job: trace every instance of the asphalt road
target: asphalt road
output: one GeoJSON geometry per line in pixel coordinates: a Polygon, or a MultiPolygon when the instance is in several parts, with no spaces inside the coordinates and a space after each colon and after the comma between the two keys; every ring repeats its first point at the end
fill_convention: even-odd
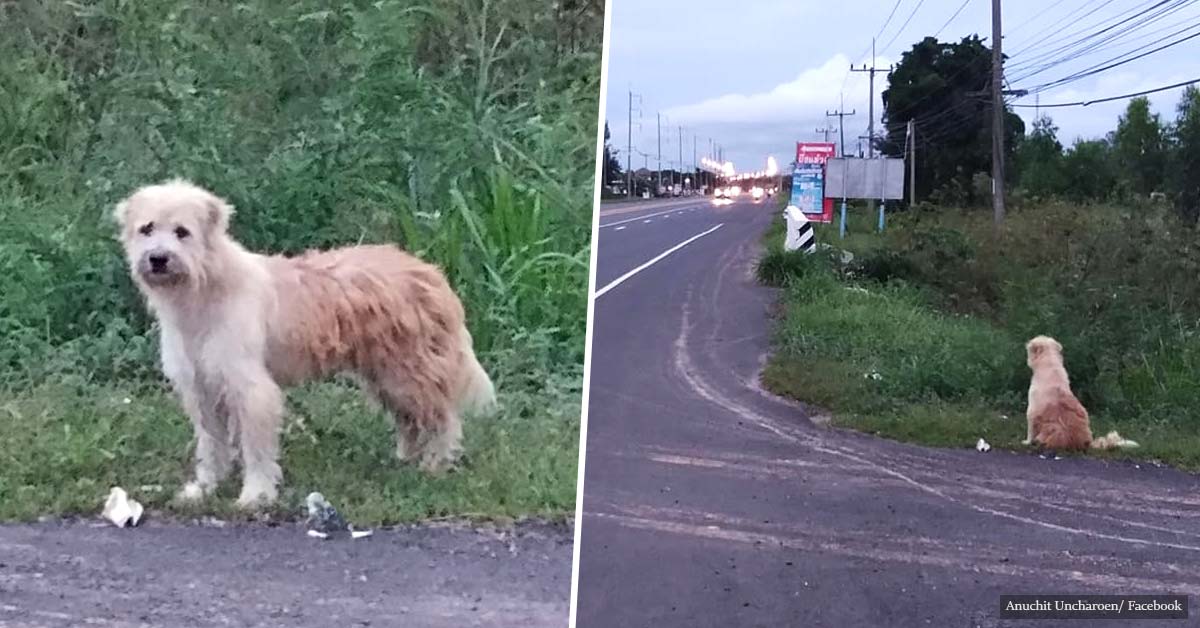
{"type": "MultiPolygon", "coordinates": [[[[1043,460],[1032,454],[935,449],[908,445],[824,427],[817,412],[761,391],[757,376],[768,349],[775,293],[754,283],[752,274],[759,241],[775,207],[742,202],[719,208],[703,202],[601,218],[600,225],[577,607],[578,627],[981,626],[1048,626],[1057,622],[998,621],[1001,594],[1190,594],[1192,620],[1140,622],[1148,626],[1200,624],[1200,477],[1168,469],[1092,459],[1043,460]],[[704,233],[666,256],[660,254],[704,233]]],[[[1078,627],[1092,622],[1068,621],[1057,624],[1078,627]]]]}
{"type": "Polygon", "coordinates": [[[501,531],[457,526],[418,526],[376,531],[369,539],[323,541],[307,537],[301,525],[247,525],[216,527],[149,522],[132,530],[86,522],[0,526],[0,628],[151,627],[190,627],[209,626],[321,628],[363,626],[402,626],[407,628],[512,627],[562,628],[568,621],[572,550],[571,533],[565,526],[523,525],[501,531]]]}

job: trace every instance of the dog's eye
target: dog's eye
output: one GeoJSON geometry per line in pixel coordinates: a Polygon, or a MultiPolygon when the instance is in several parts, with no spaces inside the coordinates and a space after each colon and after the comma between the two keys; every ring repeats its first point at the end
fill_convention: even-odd
{"type": "Polygon", "coordinates": [[[178,239],[185,239],[191,235],[189,230],[184,227],[180,226],[173,230],[178,239]]]}
{"type": "Polygon", "coordinates": [[[148,236],[152,233],[155,225],[151,222],[143,225],[138,229],[138,232],[143,235],[148,236]]]}

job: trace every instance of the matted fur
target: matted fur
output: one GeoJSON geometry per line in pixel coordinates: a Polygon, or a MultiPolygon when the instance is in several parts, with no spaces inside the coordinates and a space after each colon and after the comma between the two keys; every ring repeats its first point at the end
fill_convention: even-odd
{"type": "Polygon", "coordinates": [[[1104,437],[1093,439],[1087,411],[1071,391],[1067,372],[1065,368],[1062,353],[1062,345],[1052,338],[1045,336],[1037,336],[1026,343],[1027,363],[1032,372],[1032,377],[1028,395],[1027,422],[1027,439],[1022,443],[1028,445],[1035,442],[1053,449],[1078,450],[1091,448],[1098,449],[1107,449],[1115,447],[1137,447],[1138,443],[1124,439],[1114,430],[1104,437]]]}
{"type": "Polygon", "coordinates": [[[196,474],[179,495],[192,500],[208,494],[231,470],[236,450],[240,449],[244,474],[239,504],[247,506],[273,501],[282,475],[278,462],[283,399],[282,387],[344,371],[355,372],[395,419],[398,457],[418,461],[422,470],[437,471],[452,465],[461,451],[461,414],[490,411],[496,403],[492,383],[476,359],[460,302],[439,269],[392,246],[359,246],[312,252],[293,258],[259,255],[246,250],[226,234],[233,208],[217,196],[184,180],[143,187],[117,206],[115,213],[133,278],[160,322],[162,364],[196,430],[196,474]]]}

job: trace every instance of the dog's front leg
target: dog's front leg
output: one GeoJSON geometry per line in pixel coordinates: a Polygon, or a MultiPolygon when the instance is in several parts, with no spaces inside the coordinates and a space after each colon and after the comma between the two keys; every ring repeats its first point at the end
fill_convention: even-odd
{"type": "Polygon", "coordinates": [[[186,483],[178,496],[183,501],[196,501],[213,492],[217,486],[229,473],[232,467],[232,456],[227,427],[222,417],[217,416],[213,404],[204,402],[195,391],[181,386],[179,391],[185,410],[193,424],[196,439],[194,478],[186,483]]]}
{"type": "Polygon", "coordinates": [[[226,398],[230,424],[239,431],[244,474],[242,490],[238,500],[239,507],[248,508],[272,503],[277,498],[277,487],[281,479],[281,469],[278,463],[280,430],[282,422],[283,404],[283,392],[261,365],[254,365],[239,371],[236,378],[226,382],[226,398]]]}
{"type": "Polygon", "coordinates": [[[161,335],[161,356],[163,370],[176,392],[186,414],[191,421],[196,439],[196,446],[193,478],[186,483],[176,496],[180,501],[198,501],[215,490],[217,486],[230,472],[232,465],[232,455],[226,423],[217,411],[215,399],[199,385],[193,364],[188,357],[181,339],[172,326],[165,326],[161,335]]]}

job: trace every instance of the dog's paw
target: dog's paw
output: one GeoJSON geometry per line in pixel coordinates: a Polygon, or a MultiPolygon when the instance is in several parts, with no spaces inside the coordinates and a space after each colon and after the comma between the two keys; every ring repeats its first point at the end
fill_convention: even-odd
{"type": "Polygon", "coordinates": [[[274,491],[249,491],[243,490],[236,502],[237,507],[244,510],[257,510],[269,506],[275,501],[276,497],[274,491]]]}
{"type": "Polygon", "coordinates": [[[239,508],[247,510],[253,510],[268,506],[275,502],[277,495],[277,490],[273,485],[257,483],[247,483],[243,487],[238,499],[236,503],[239,508]]]}
{"type": "Polygon", "coordinates": [[[1031,439],[1026,439],[1022,441],[1021,442],[1022,445],[1027,446],[1031,445],[1032,442],[1031,439]]]}

